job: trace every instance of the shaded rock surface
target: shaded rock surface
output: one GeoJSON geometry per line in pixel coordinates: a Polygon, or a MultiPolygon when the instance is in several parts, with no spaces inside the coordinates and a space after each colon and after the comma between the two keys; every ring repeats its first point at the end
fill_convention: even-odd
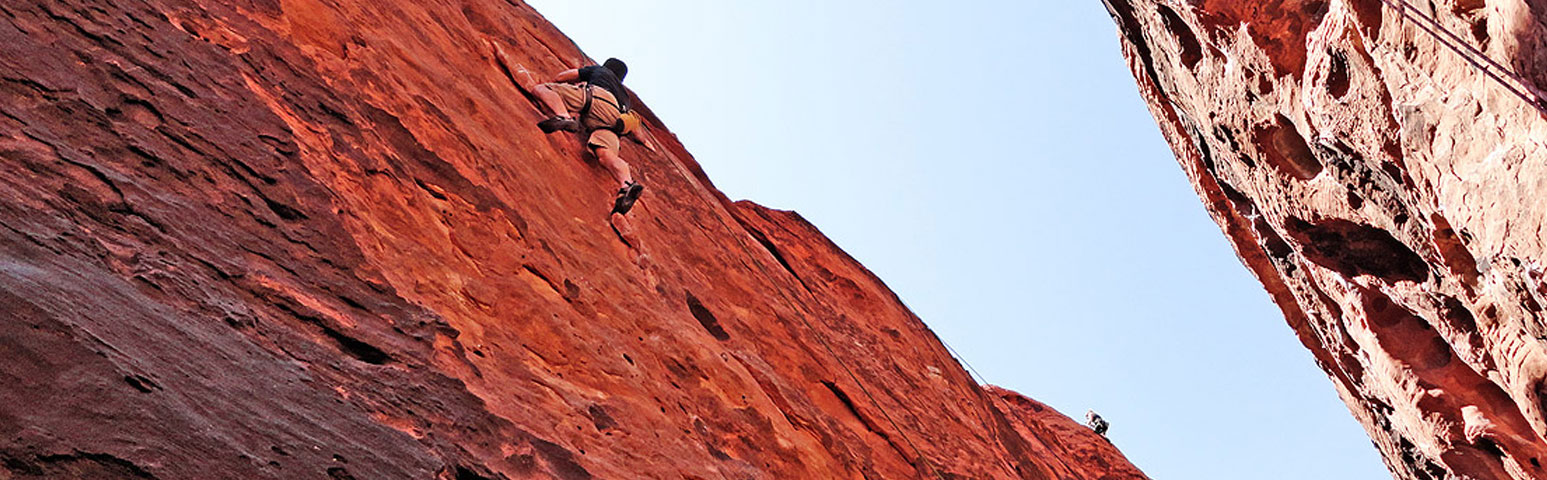
{"type": "Polygon", "coordinates": [[[1532,0],[1355,0],[1195,1],[1107,0],[1139,89],[1208,211],[1270,294],[1399,479],[1546,479],[1547,335],[1543,254],[1547,247],[1547,105],[1539,92],[1547,81],[1547,2],[1532,0]]]}
{"type": "MultiPolygon", "coordinates": [[[[544,75],[583,64],[579,50],[529,7],[517,1],[249,0],[25,0],[0,4],[0,372],[0,478],[405,479],[1099,478],[1095,470],[1070,468],[1092,450],[1042,448],[1089,441],[1063,418],[1034,414],[975,383],[927,328],[874,276],[795,214],[727,200],[646,108],[658,149],[630,143],[623,152],[650,187],[629,217],[609,216],[613,182],[571,135],[542,135],[533,125],[541,116],[517,85],[524,69],[544,75]]],[[[1126,465],[1109,447],[1097,456],[1126,465]]]]}

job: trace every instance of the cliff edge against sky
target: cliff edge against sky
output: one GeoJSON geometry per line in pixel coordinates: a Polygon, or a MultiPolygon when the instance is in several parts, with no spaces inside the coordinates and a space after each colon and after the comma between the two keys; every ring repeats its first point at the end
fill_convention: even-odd
{"type": "Polygon", "coordinates": [[[517,1],[268,0],[27,0],[0,4],[0,356],[0,478],[501,479],[1023,478],[1028,479],[1145,478],[1105,440],[1036,402],[1004,390],[980,387],[880,281],[795,214],[727,200],[646,108],[658,150],[630,142],[623,150],[650,189],[628,217],[609,217],[613,182],[571,135],[543,135],[533,124],[542,117],[517,84],[523,69],[544,75],[587,63],[577,48],[529,7],[517,1]]]}

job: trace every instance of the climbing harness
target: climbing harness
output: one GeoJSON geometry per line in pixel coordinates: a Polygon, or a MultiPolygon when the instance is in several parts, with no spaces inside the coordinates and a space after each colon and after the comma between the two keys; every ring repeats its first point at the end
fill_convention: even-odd
{"type": "MultiPolygon", "coordinates": [[[[601,127],[612,131],[620,136],[626,135],[637,130],[641,123],[639,117],[629,109],[625,102],[620,101],[609,102],[619,113],[617,120],[611,126],[601,127]]],[[[585,94],[583,104],[576,117],[582,124],[591,111],[595,97],[593,89],[598,88],[588,83],[581,87],[585,94]]]]}
{"type": "Polygon", "coordinates": [[[584,101],[582,106],[577,113],[577,120],[583,124],[586,118],[590,113],[592,109],[594,99],[593,86],[587,83],[580,88],[584,91],[584,101]]]}
{"type": "Polygon", "coordinates": [[[1418,27],[1430,35],[1438,42],[1456,53],[1472,66],[1497,82],[1511,93],[1525,101],[1543,115],[1547,117],[1547,95],[1516,73],[1500,64],[1459,36],[1445,28],[1433,17],[1424,13],[1406,0],[1381,0],[1382,3],[1396,11],[1403,17],[1413,21],[1418,27]]]}

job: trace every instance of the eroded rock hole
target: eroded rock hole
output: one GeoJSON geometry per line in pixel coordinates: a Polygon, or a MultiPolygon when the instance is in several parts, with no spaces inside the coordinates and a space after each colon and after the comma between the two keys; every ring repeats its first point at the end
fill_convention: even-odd
{"type": "Polygon", "coordinates": [[[382,365],[392,361],[392,357],[384,351],[370,344],[328,327],[322,327],[323,333],[336,342],[341,351],[365,363],[376,365],[382,365]]]}
{"type": "MultiPolygon", "coordinates": [[[[1275,85],[1272,77],[1264,73],[1258,77],[1257,90],[1262,95],[1270,95],[1275,89],[1275,85]]],[[[1254,93],[1248,90],[1249,95],[1254,93]]],[[[1251,100],[1257,100],[1254,96],[1251,100]]]]}
{"type": "Polygon", "coordinates": [[[1327,79],[1327,87],[1329,94],[1336,98],[1342,98],[1348,93],[1350,85],[1349,70],[1349,66],[1346,56],[1341,52],[1333,52],[1330,56],[1330,64],[1327,79]]]}
{"type": "Polygon", "coordinates": [[[730,335],[725,331],[711,311],[710,311],[691,293],[686,293],[686,302],[690,312],[706,331],[719,341],[726,341],[730,339],[730,335]]]}
{"type": "Polygon", "coordinates": [[[1371,41],[1379,41],[1379,36],[1380,28],[1383,21],[1384,9],[1381,0],[1352,0],[1348,3],[1355,15],[1355,19],[1365,33],[1371,36],[1371,41]]]}
{"type": "Polygon", "coordinates": [[[1324,167],[1290,119],[1281,114],[1277,114],[1273,123],[1258,127],[1254,132],[1254,144],[1272,167],[1299,180],[1309,180],[1316,177],[1324,167]]]}
{"type": "Polygon", "coordinates": [[[1518,297],[1522,306],[1529,312],[1533,314],[1539,314],[1543,312],[1543,306],[1536,300],[1534,295],[1525,294],[1518,297]]]}
{"type": "Polygon", "coordinates": [[[75,454],[57,455],[47,455],[32,457],[4,457],[0,459],[0,478],[40,478],[51,479],[60,478],[83,479],[87,478],[120,479],[155,479],[156,477],[138,465],[123,459],[107,454],[75,452],[75,454]]]}
{"type": "Polygon", "coordinates": [[[464,466],[459,465],[455,467],[455,480],[492,480],[491,478],[480,474],[464,466]]]}
{"type": "Polygon", "coordinates": [[[1354,379],[1362,379],[1365,372],[1364,368],[1358,357],[1350,353],[1345,352],[1338,356],[1338,361],[1339,367],[1350,377],[1354,379]]]}
{"type": "Polygon", "coordinates": [[[1164,5],[1158,5],[1157,9],[1164,25],[1175,39],[1176,38],[1181,49],[1181,59],[1188,69],[1193,69],[1203,58],[1199,40],[1188,24],[1172,9],[1164,5]]]}
{"type": "Polygon", "coordinates": [[[308,218],[305,214],[293,207],[280,203],[268,198],[263,198],[267,207],[279,217],[287,221],[294,221],[303,220],[308,218]]]}
{"type": "Polygon", "coordinates": [[[1450,329],[1461,332],[1479,332],[1475,317],[1462,301],[1456,298],[1448,296],[1444,296],[1441,312],[1450,329]]]}
{"type": "Polygon", "coordinates": [[[597,431],[603,431],[615,428],[617,423],[611,416],[606,408],[600,405],[590,405],[587,410],[587,415],[593,420],[593,425],[597,431]]]}
{"type": "Polygon", "coordinates": [[[563,283],[564,289],[562,293],[563,298],[572,301],[578,297],[580,293],[580,287],[568,279],[565,279],[563,283]]]}
{"type": "Polygon", "coordinates": [[[1427,321],[1395,302],[1378,290],[1360,288],[1361,306],[1382,348],[1394,358],[1418,370],[1421,378],[1424,372],[1442,368],[1457,360],[1451,347],[1427,321]]]}
{"type": "Polygon", "coordinates": [[[1256,168],[1255,161],[1248,155],[1243,154],[1241,145],[1234,130],[1222,125],[1216,125],[1214,132],[1214,136],[1222,142],[1228,144],[1230,152],[1235,154],[1237,158],[1250,168],[1256,168]]]}
{"type": "Polygon", "coordinates": [[[1370,275],[1389,281],[1402,281],[1423,282],[1429,278],[1429,267],[1422,257],[1386,231],[1372,226],[1341,219],[1327,219],[1313,223],[1291,216],[1285,223],[1287,232],[1302,248],[1302,254],[1311,262],[1349,277],[1360,275],[1370,275]]]}
{"type": "Polygon", "coordinates": [[[1255,205],[1250,199],[1230,184],[1224,181],[1216,179],[1216,182],[1227,199],[1232,202],[1237,209],[1245,213],[1255,213],[1255,205]]]}
{"type": "Polygon", "coordinates": [[[1507,456],[1502,448],[1493,440],[1486,438],[1479,438],[1475,443],[1476,448],[1489,455],[1500,458],[1507,456]]]}
{"type": "Polygon", "coordinates": [[[1382,164],[1381,167],[1382,171],[1390,178],[1394,181],[1406,186],[1411,186],[1412,184],[1411,180],[1406,174],[1402,166],[1396,163],[1387,162],[1382,164]]]}
{"type": "Polygon", "coordinates": [[[1273,258],[1281,260],[1288,259],[1293,252],[1292,247],[1275,231],[1264,217],[1259,216],[1253,223],[1254,229],[1261,241],[1264,248],[1273,258]]]}
{"type": "Polygon", "coordinates": [[[1351,208],[1355,210],[1361,209],[1364,205],[1364,199],[1356,192],[1350,189],[1347,193],[1347,200],[1351,208]]]}
{"type": "Polygon", "coordinates": [[[1452,4],[1451,8],[1453,13],[1459,16],[1469,16],[1473,15],[1486,6],[1486,0],[1451,0],[1452,4]]]}
{"type": "Polygon", "coordinates": [[[161,387],[153,381],[146,377],[141,375],[130,375],[124,377],[124,381],[133,388],[142,393],[152,393],[157,390],[161,390],[161,387]]]}
{"type": "Polygon", "coordinates": [[[1462,239],[1444,217],[1433,213],[1431,220],[1434,227],[1433,235],[1433,242],[1447,268],[1456,275],[1460,276],[1469,288],[1476,286],[1480,276],[1480,272],[1477,261],[1466,247],[1462,239]]]}

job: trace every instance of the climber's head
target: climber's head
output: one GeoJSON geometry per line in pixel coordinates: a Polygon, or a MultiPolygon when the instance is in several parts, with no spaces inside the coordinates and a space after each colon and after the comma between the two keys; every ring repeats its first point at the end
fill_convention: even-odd
{"type": "Polygon", "coordinates": [[[608,58],[603,64],[603,66],[613,72],[620,81],[623,80],[626,75],[628,70],[627,66],[623,61],[616,58],[608,58]]]}

